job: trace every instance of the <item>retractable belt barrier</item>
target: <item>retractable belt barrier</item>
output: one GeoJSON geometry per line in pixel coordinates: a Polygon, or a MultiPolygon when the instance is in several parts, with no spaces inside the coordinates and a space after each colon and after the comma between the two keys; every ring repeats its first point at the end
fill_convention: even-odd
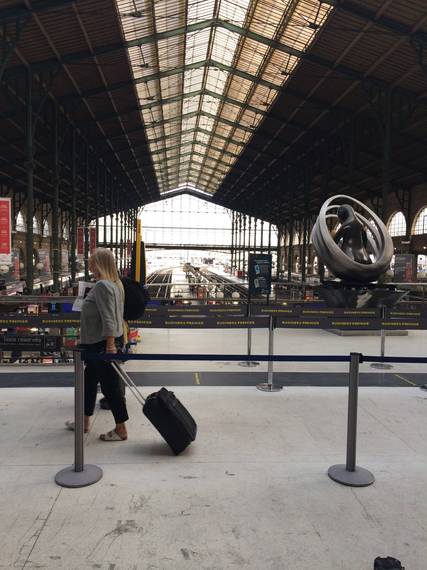
{"type": "MultiPolygon", "coordinates": [[[[352,353],[348,355],[246,355],[200,354],[196,355],[188,354],[107,354],[87,353],[83,351],[75,351],[74,357],[75,375],[75,443],[74,448],[75,460],[73,465],[58,472],[55,479],[58,485],[75,488],[87,486],[95,483],[101,479],[103,474],[101,469],[97,466],[84,464],[83,423],[84,404],[83,400],[84,386],[83,360],[125,361],[130,360],[214,360],[237,361],[254,358],[261,361],[314,362],[349,362],[349,386],[348,407],[346,463],[331,466],[328,471],[328,476],[334,481],[347,486],[361,487],[370,485],[375,481],[375,477],[369,470],[356,465],[357,415],[358,408],[359,364],[363,362],[401,362],[427,364],[427,357],[399,357],[365,356],[359,353],[352,353]]],[[[272,378],[272,369],[268,370],[268,383],[256,386],[261,390],[272,392],[276,391],[272,378]]],[[[269,343],[269,351],[273,345],[269,343]]]]}

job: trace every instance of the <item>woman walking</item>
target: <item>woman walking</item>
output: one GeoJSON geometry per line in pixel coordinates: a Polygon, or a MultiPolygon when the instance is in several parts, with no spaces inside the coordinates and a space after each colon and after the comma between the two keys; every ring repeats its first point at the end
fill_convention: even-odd
{"type": "MultiPolygon", "coordinates": [[[[93,274],[97,284],[91,289],[84,300],[81,312],[80,331],[80,344],[87,352],[106,353],[114,354],[123,344],[123,325],[124,291],[117,270],[112,252],[104,248],[96,248],[89,259],[89,269],[93,274]]],[[[85,365],[85,404],[84,429],[85,433],[89,431],[91,418],[94,411],[99,381],[103,393],[107,399],[116,424],[114,429],[100,436],[102,441],[122,441],[127,439],[126,423],[128,416],[125,399],[120,383],[120,379],[110,362],[101,360],[88,360],[85,365]]],[[[74,422],[67,421],[65,426],[69,429],[74,430],[74,422]]]]}

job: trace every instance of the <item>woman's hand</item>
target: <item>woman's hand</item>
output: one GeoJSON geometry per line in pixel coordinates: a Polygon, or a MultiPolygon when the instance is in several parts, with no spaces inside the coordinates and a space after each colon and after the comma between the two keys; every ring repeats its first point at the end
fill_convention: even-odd
{"type": "Polygon", "coordinates": [[[116,354],[117,352],[117,348],[115,344],[115,341],[114,337],[107,337],[106,340],[106,353],[112,354],[116,354]]]}

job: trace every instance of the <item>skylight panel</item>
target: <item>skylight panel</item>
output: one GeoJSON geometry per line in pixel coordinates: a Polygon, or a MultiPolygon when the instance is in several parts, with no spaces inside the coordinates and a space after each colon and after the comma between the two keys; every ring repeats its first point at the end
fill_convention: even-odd
{"type": "Polygon", "coordinates": [[[125,41],[135,43],[128,48],[147,137],[160,187],[165,192],[171,184],[187,184],[190,175],[197,185],[207,184],[210,193],[216,189],[233,164],[276,99],[280,90],[292,73],[300,59],[276,48],[274,41],[303,52],[307,49],[332,8],[316,0],[155,0],[116,0],[121,19],[125,41]],[[180,158],[186,153],[185,164],[180,158]],[[136,45],[141,38],[143,45],[136,45]],[[248,37],[247,33],[257,35],[248,37]]]}

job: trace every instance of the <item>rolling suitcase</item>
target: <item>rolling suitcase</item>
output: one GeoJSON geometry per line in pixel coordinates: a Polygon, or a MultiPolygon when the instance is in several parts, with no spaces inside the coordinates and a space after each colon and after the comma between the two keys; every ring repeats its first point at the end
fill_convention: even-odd
{"type": "Polygon", "coordinates": [[[145,399],[140,392],[133,381],[118,362],[112,361],[112,364],[118,373],[142,407],[143,414],[148,418],[153,425],[159,432],[176,455],[180,453],[196,438],[197,428],[196,423],[188,411],[172,392],[163,387],[158,391],[151,394],[145,399]]]}

